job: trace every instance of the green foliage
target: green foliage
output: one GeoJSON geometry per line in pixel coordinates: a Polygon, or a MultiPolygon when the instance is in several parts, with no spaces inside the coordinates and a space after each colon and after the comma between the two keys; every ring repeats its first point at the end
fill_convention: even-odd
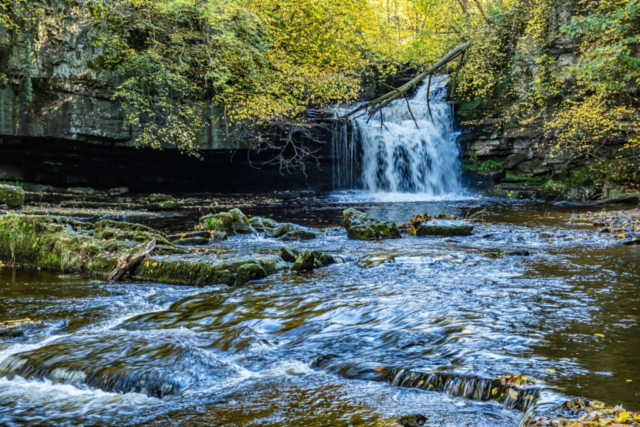
{"type": "Polygon", "coordinates": [[[485,161],[478,163],[476,156],[475,161],[470,160],[470,163],[465,164],[464,168],[468,170],[477,172],[490,171],[500,171],[504,169],[503,163],[498,161],[490,160],[485,161]]]}

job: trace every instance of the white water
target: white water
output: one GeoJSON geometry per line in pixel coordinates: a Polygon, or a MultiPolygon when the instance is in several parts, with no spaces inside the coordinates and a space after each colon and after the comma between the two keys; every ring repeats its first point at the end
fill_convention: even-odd
{"type": "MultiPolygon", "coordinates": [[[[427,103],[427,83],[422,84],[409,101],[410,111],[406,99],[399,99],[370,118],[366,114],[351,120],[349,128],[343,120],[335,126],[333,139],[334,169],[334,186],[336,190],[363,189],[370,193],[383,193],[402,197],[398,193],[410,194],[411,199],[443,199],[458,197],[462,194],[461,175],[457,138],[458,134],[454,128],[452,107],[445,102],[445,76],[432,79],[430,98],[430,112],[427,103]]],[[[343,115],[346,111],[339,111],[337,115],[343,115]]]]}

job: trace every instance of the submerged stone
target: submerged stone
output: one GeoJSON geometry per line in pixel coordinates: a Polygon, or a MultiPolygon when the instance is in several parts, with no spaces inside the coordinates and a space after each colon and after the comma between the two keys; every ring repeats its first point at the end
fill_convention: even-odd
{"type": "Polygon", "coordinates": [[[473,230],[473,226],[467,225],[452,226],[444,225],[422,225],[416,229],[416,236],[420,237],[433,236],[467,236],[472,234],[473,230]]]}
{"type": "Polygon", "coordinates": [[[25,192],[21,187],[9,185],[4,185],[0,184],[0,205],[5,204],[8,208],[15,209],[21,208],[24,204],[25,198],[25,192]]]}

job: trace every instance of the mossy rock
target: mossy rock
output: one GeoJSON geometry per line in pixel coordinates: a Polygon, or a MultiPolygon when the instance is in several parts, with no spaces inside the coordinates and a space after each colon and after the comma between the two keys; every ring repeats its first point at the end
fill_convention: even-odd
{"type": "Polygon", "coordinates": [[[365,213],[352,208],[350,208],[343,211],[343,217],[342,226],[348,229],[349,228],[354,226],[370,224],[374,224],[379,222],[377,219],[365,213]]]}
{"type": "Polygon", "coordinates": [[[421,225],[416,231],[416,236],[420,237],[433,236],[467,236],[472,234],[473,230],[473,226],[467,225],[452,226],[436,225],[421,225]]]}
{"type": "Polygon", "coordinates": [[[187,246],[204,246],[209,244],[210,240],[210,238],[195,236],[191,237],[186,237],[182,239],[180,239],[174,242],[176,245],[187,246]]]}
{"type": "Polygon", "coordinates": [[[229,235],[244,234],[249,234],[257,232],[252,226],[247,216],[242,213],[239,209],[232,209],[230,212],[215,214],[205,216],[200,219],[201,224],[203,224],[207,230],[225,232],[229,235]]]}
{"type": "Polygon", "coordinates": [[[286,262],[295,263],[299,255],[299,251],[298,251],[294,249],[284,247],[280,249],[278,253],[281,258],[286,262]]]}
{"type": "Polygon", "coordinates": [[[0,204],[6,204],[9,208],[14,209],[21,208],[24,204],[25,198],[25,194],[24,190],[20,187],[8,185],[0,185],[0,204]]]}
{"type": "Polygon", "coordinates": [[[312,270],[316,268],[315,257],[313,252],[308,250],[301,253],[296,260],[292,268],[293,271],[305,271],[312,270]]]}
{"type": "Polygon", "coordinates": [[[262,232],[270,230],[277,228],[280,224],[272,219],[268,218],[258,217],[254,217],[249,220],[251,226],[258,231],[262,232]]]}
{"type": "Polygon", "coordinates": [[[109,240],[109,239],[134,241],[135,242],[144,243],[152,240],[156,240],[157,244],[172,246],[174,244],[169,241],[163,233],[150,227],[138,224],[123,222],[118,222],[110,220],[105,220],[96,222],[94,234],[97,238],[109,240]]]}
{"type": "Polygon", "coordinates": [[[267,274],[263,267],[256,263],[254,264],[246,264],[240,267],[237,272],[235,282],[235,286],[241,286],[251,281],[255,280],[259,280],[265,278],[267,274]]]}
{"type": "Polygon", "coordinates": [[[148,210],[152,211],[171,210],[175,209],[178,207],[178,203],[176,201],[170,200],[172,201],[167,201],[155,203],[149,203],[145,206],[148,210]]]}
{"type": "Polygon", "coordinates": [[[66,189],[67,194],[68,193],[73,194],[81,196],[99,196],[101,197],[106,196],[106,192],[87,187],[71,187],[66,189]]]}
{"type": "Polygon", "coordinates": [[[396,224],[392,222],[379,222],[379,223],[367,225],[362,225],[352,226],[347,229],[347,234],[349,239],[358,240],[368,240],[391,239],[398,239],[402,237],[400,232],[396,224]]]}
{"type": "Polygon", "coordinates": [[[315,233],[302,230],[293,230],[281,236],[278,240],[283,241],[290,241],[309,240],[317,238],[315,233]]]}

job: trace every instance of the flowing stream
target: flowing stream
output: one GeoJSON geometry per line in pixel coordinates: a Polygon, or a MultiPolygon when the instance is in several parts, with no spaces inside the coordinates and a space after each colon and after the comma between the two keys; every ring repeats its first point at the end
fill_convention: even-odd
{"type": "MultiPolygon", "coordinates": [[[[326,230],[321,238],[288,246],[321,250],[346,257],[349,262],[301,274],[284,273],[238,288],[219,286],[199,289],[148,283],[110,283],[81,275],[63,275],[28,269],[0,268],[0,319],[36,317],[49,325],[28,335],[0,341],[0,425],[15,426],[31,425],[342,426],[394,426],[398,416],[421,412],[430,426],[516,426],[523,415],[516,405],[481,401],[489,380],[504,373],[519,373],[537,379],[543,401],[555,404],[568,396],[580,396],[640,410],[640,316],[639,247],[617,246],[582,226],[566,224],[570,209],[537,203],[470,199],[450,202],[372,203],[360,207],[381,219],[401,221],[418,212],[462,214],[469,209],[488,208],[487,226],[481,224],[472,236],[452,239],[409,238],[378,242],[350,241],[338,226],[344,205],[328,199],[318,207],[260,207],[246,213],[300,222],[326,230]],[[437,386],[433,389],[411,388],[399,373],[391,382],[374,377],[381,367],[387,372],[418,371],[437,386]],[[503,251],[516,248],[529,249],[531,257],[506,257],[503,251]]],[[[258,235],[231,238],[222,247],[239,253],[254,252],[256,247],[276,248],[284,243],[258,235]]],[[[197,212],[149,224],[182,231],[197,223],[197,212]]]]}
{"type": "MultiPolygon", "coordinates": [[[[448,197],[461,194],[462,190],[460,177],[459,152],[451,105],[445,102],[447,78],[438,76],[432,80],[428,105],[427,100],[428,83],[422,84],[409,99],[400,99],[370,117],[366,114],[357,113],[353,118],[337,122],[333,131],[334,183],[337,190],[363,189],[372,193],[411,193],[413,198],[436,197],[448,197]]],[[[340,110],[336,114],[342,117],[348,110],[340,110]]]]}

